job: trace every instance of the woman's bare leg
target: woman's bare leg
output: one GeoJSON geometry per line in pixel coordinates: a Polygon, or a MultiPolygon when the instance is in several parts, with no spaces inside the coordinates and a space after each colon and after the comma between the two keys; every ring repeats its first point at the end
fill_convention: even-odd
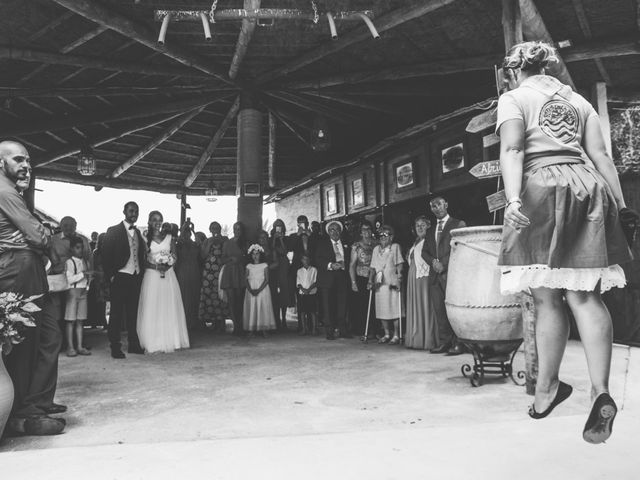
{"type": "Polygon", "coordinates": [[[534,405],[536,412],[540,413],[545,411],[554,399],[556,395],[559,383],[559,369],[564,354],[569,332],[569,325],[565,312],[561,290],[546,288],[531,289],[536,309],[536,341],[538,356],[538,374],[536,386],[534,405]]]}
{"type": "Polygon", "coordinates": [[[591,394],[592,400],[601,393],[608,393],[609,387],[609,380],[612,350],[612,324],[610,315],[598,292],[568,291],[566,295],[567,301],[574,315],[585,353],[592,386],[591,394]]]}

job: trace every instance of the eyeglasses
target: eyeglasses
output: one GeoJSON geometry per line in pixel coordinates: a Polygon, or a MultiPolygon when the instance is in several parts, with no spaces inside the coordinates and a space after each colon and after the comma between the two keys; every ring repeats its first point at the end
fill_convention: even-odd
{"type": "Polygon", "coordinates": [[[391,235],[392,234],[385,232],[383,232],[378,235],[381,237],[390,237],[391,235]]]}

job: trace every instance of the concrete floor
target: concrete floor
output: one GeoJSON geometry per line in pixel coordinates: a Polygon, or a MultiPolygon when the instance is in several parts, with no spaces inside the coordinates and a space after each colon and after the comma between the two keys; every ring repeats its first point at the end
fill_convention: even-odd
{"type": "MultiPolygon", "coordinates": [[[[476,389],[460,373],[460,366],[471,356],[449,357],[372,343],[366,345],[355,339],[329,342],[320,337],[301,337],[289,334],[247,340],[204,333],[192,339],[193,349],[169,354],[129,356],[122,362],[110,358],[104,331],[89,332],[87,341],[94,346],[92,357],[60,358],[60,376],[57,400],[69,406],[67,431],[61,436],[11,438],[0,445],[1,473],[19,472],[42,478],[88,478],[131,479],[190,477],[189,473],[200,473],[212,478],[354,478],[432,478],[438,474],[449,478],[527,478],[638,479],[637,441],[640,422],[640,350],[621,346],[614,347],[611,390],[621,409],[612,438],[606,445],[594,446],[584,443],[580,434],[590,406],[588,377],[581,344],[570,341],[560,378],[574,386],[574,395],[545,420],[531,421],[525,413],[532,398],[508,380],[495,379],[476,389]]],[[[525,360],[519,352],[514,366],[522,368],[525,360]]]]}

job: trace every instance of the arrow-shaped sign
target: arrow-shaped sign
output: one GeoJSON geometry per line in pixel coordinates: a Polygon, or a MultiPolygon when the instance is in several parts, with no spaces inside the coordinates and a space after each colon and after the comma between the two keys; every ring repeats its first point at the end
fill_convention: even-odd
{"type": "Polygon", "coordinates": [[[489,161],[481,162],[472,167],[468,172],[477,178],[490,178],[497,177],[501,176],[501,169],[499,160],[493,160],[489,161]]]}

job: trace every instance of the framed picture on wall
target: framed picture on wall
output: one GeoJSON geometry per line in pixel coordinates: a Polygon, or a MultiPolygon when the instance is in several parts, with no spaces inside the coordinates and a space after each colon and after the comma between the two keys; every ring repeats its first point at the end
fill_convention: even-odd
{"type": "Polygon", "coordinates": [[[337,213],[338,210],[337,205],[337,194],[335,186],[330,186],[325,188],[325,197],[326,213],[329,215],[337,213]]]}
{"type": "Polygon", "coordinates": [[[352,206],[355,207],[363,206],[365,202],[364,201],[364,186],[362,178],[358,178],[351,181],[351,194],[352,206]]]}
{"type": "Polygon", "coordinates": [[[257,197],[261,196],[261,188],[260,183],[244,183],[243,186],[243,195],[246,197],[257,197]]]}
{"type": "Polygon", "coordinates": [[[414,168],[414,161],[411,159],[406,159],[394,165],[395,179],[396,191],[399,191],[415,187],[414,168]]]}
{"type": "Polygon", "coordinates": [[[459,142],[443,147],[440,153],[440,158],[443,175],[457,170],[464,169],[465,165],[465,155],[464,142],[460,140],[459,142]]]}

